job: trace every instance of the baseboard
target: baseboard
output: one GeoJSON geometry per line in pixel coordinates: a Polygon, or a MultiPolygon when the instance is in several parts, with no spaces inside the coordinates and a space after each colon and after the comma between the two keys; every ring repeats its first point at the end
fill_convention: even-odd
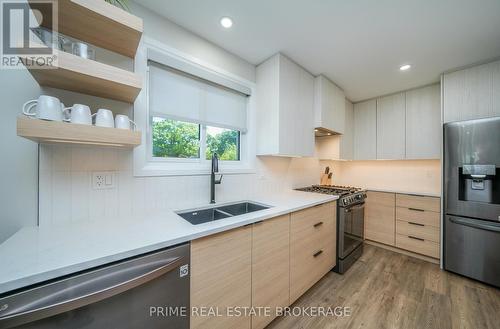
{"type": "Polygon", "coordinates": [[[367,244],[372,245],[392,251],[416,258],[436,264],[440,265],[440,260],[438,259],[419,254],[415,253],[395,247],[376,242],[368,240],[363,241],[367,244]]]}

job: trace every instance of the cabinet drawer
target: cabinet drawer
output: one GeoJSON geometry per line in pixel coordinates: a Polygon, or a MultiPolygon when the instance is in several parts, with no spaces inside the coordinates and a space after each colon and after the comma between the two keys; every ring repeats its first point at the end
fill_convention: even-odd
{"type": "Polygon", "coordinates": [[[396,247],[410,251],[428,256],[435,258],[439,258],[440,248],[440,244],[429,240],[422,239],[412,238],[406,235],[396,234],[396,247]]]}
{"type": "Polygon", "coordinates": [[[397,220],[396,223],[396,233],[401,235],[408,236],[412,236],[439,243],[440,239],[440,232],[439,228],[432,226],[425,225],[416,223],[397,220]]]}
{"type": "Polygon", "coordinates": [[[291,213],[291,229],[290,231],[291,243],[294,243],[308,251],[314,250],[321,246],[321,241],[335,239],[334,235],[335,229],[334,227],[336,214],[336,206],[334,202],[310,208],[297,212],[291,213]]]}
{"type": "Polygon", "coordinates": [[[396,207],[396,219],[401,221],[414,222],[420,224],[437,227],[438,229],[440,226],[440,213],[432,211],[424,210],[418,210],[410,208],[396,207]]]}
{"type": "Polygon", "coordinates": [[[436,197],[432,197],[411,195],[401,194],[396,194],[396,206],[400,207],[431,211],[436,212],[440,212],[440,198],[436,197]]]}
{"type": "Polygon", "coordinates": [[[296,245],[291,245],[290,274],[290,305],[296,300],[335,266],[335,238],[320,244],[316,249],[303,249],[296,245]]]}

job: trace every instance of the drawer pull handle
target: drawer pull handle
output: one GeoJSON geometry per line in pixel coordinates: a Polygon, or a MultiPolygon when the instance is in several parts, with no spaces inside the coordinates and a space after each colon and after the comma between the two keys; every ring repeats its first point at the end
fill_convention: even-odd
{"type": "Polygon", "coordinates": [[[313,253],[313,257],[315,257],[315,258],[319,256],[319,255],[323,253],[323,250],[321,250],[317,251],[314,255],[313,253]]]}
{"type": "Polygon", "coordinates": [[[424,227],[425,225],[420,223],[412,222],[408,222],[408,224],[419,226],[420,226],[424,227]]]}
{"type": "Polygon", "coordinates": [[[408,238],[409,238],[421,241],[425,241],[425,239],[420,238],[412,236],[408,236],[408,238]]]}
{"type": "Polygon", "coordinates": [[[415,208],[408,208],[409,210],[414,211],[424,212],[426,210],[415,208]]]}
{"type": "Polygon", "coordinates": [[[316,228],[322,225],[324,223],[322,222],[323,221],[319,222],[313,225],[315,228],[316,228]]]}

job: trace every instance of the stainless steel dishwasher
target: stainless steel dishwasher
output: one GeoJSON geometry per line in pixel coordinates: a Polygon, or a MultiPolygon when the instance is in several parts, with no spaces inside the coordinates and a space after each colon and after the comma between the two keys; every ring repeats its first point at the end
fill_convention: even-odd
{"type": "Polygon", "coordinates": [[[50,282],[0,299],[0,328],[35,328],[39,329],[78,328],[92,329],[113,328],[129,329],[142,328],[154,329],[159,328],[189,328],[190,284],[189,268],[190,264],[190,244],[184,244],[178,246],[129,259],[50,282]]]}

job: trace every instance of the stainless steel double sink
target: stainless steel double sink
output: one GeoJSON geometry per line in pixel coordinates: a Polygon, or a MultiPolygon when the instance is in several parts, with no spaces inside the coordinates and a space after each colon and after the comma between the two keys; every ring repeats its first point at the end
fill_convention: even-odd
{"type": "Polygon", "coordinates": [[[245,201],[243,202],[239,202],[217,206],[194,209],[177,212],[177,214],[192,224],[196,225],[225,218],[237,216],[270,208],[270,206],[250,201],[245,201]]]}

